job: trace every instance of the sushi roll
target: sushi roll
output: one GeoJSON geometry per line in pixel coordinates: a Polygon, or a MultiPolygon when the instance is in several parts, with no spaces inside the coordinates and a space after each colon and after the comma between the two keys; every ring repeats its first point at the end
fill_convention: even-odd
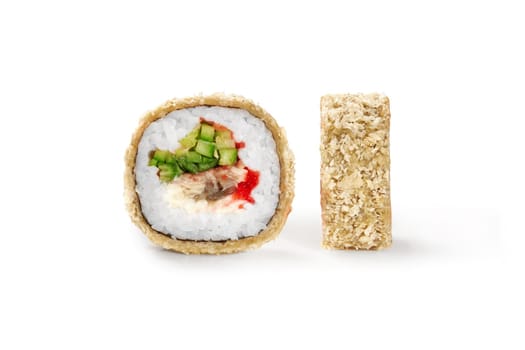
{"type": "Polygon", "coordinates": [[[385,248],[391,245],[390,163],[389,140],[390,116],[389,100],[386,96],[374,93],[372,94],[351,94],[325,95],[321,99],[321,202],[323,229],[322,247],[333,249],[363,249],[372,250],[385,248]]]}
{"type": "Polygon", "coordinates": [[[132,220],[152,242],[166,249],[188,254],[215,254],[232,253],[257,247],[277,237],[284,225],[291,208],[294,192],[294,161],[284,131],[268,113],[256,104],[240,96],[219,94],[170,100],[144,116],[133,136],[125,156],[125,193],[126,205],[132,220]]]}

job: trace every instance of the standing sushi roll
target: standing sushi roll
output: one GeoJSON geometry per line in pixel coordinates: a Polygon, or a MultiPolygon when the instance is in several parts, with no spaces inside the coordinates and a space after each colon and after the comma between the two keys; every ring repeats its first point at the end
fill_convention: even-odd
{"type": "Polygon", "coordinates": [[[231,253],[257,247],[274,238],[279,234],[291,209],[291,205],[294,195],[294,161],[283,130],[266,111],[243,97],[232,95],[215,94],[208,96],[201,96],[171,100],[145,116],[134,134],[126,154],[125,187],[126,204],[132,220],[147,236],[151,241],[164,248],[188,254],[214,254],[231,253]]]}
{"type": "Polygon", "coordinates": [[[323,229],[322,246],[329,249],[358,249],[375,250],[389,247],[392,241],[391,222],[389,131],[390,125],[390,110],[388,97],[377,93],[370,94],[341,94],[325,95],[321,99],[321,202],[323,229]]]}

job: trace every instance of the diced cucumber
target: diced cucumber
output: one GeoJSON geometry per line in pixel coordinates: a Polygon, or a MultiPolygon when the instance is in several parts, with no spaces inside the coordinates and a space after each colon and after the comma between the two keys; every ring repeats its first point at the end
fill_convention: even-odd
{"type": "Polygon", "coordinates": [[[218,161],[218,159],[214,158],[202,157],[202,159],[201,163],[197,164],[198,166],[199,171],[205,171],[213,168],[217,165],[218,161]]]}
{"type": "Polygon", "coordinates": [[[215,142],[216,140],[216,145],[218,149],[233,148],[235,148],[235,142],[232,138],[220,136],[217,136],[215,142]]]}
{"type": "Polygon", "coordinates": [[[213,157],[215,149],[215,145],[214,143],[202,140],[198,140],[195,150],[197,152],[204,156],[209,157],[213,157]]]}
{"type": "Polygon", "coordinates": [[[168,164],[176,164],[176,158],[174,154],[170,152],[166,157],[165,163],[168,164]]]}
{"type": "Polygon", "coordinates": [[[157,166],[158,162],[156,159],[153,158],[149,160],[148,165],[149,166],[157,166]]]}
{"type": "Polygon", "coordinates": [[[215,140],[217,147],[217,148],[221,149],[228,148],[235,148],[235,141],[232,134],[230,130],[225,129],[221,129],[221,130],[216,131],[216,136],[215,140]]]}
{"type": "Polygon", "coordinates": [[[191,131],[183,138],[178,142],[185,148],[189,148],[194,147],[197,141],[199,134],[200,129],[200,125],[196,127],[191,131]]]}
{"type": "Polygon", "coordinates": [[[231,131],[226,129],[216,130],[216,138],[224,138],[233,139],[231,131]]]}
{"type": "Polygon", "coordinates": [[[216,166],[210,163],[208,164],[203,163],[197,164],[199,172],[202,172],[211,169],[215,167],[216,166]]]}
{"type": "Polygon", "coordinates": [[[179,176],[182,172],[182,171],[177,164],[159,164],[159,177],[161,181],[166,182],[172,181],[174,177],[179,176]]]}
{"type": "Polygon", "coordinates": [[[159,179],[163,182],[169,182],[173,180],[175,176],[173,174],[169,174],[163,173],[161,172],[159,175],[159,179]]]}
{"type": "Polygon", "coordinates": [[[208,124],[202,123],[201,125],[200,134],[199,138],[202,140],[209,141],[211,142],[214,141],[215,130],[214,127],[208,124]]]}
{"type": "Polygon", "coordinates": [[[183,170],[180,167],[176,161],[173,165],[173,167],[175,170],[175,176],[177,177],[183,174],[183,170]]]}
{"type": "Polygon", "coordinates": [[[219,150],[220,157],[219,160],[219,165],[232,165],[236,163],[237,161],[237,149],[235,148],[225,148],[219,150]]]}
{"type": "Polygon", "coordinates": [[[188,151],[186,155],[187,160],[193,163],[201,163],[202,161],[202,155],[194,151],[188,151]]]}
{"type": "Polygon", "coordinates": [[[184,156],[190,149],[191,148],[187,148],[182,147],[180,148],[176,149],[174,153],[176,157],[184,156]]]}
{"type": "Polygon", "coordinates": [[[185,171],[192,173],[197,173],[199,170],[197,164],[193,163],[188,160],[186,156],[182,156],[182,157],[177,158],[177,162],[180,167],[181,168],[185,171]]]}
{"type": "Polygon", "coordinates": [[[165,162],[167,155],[168,157],[169,151],[160,150],[156,150],[153,156],[153,159],[157,160],[159,162],[165,162]]]}

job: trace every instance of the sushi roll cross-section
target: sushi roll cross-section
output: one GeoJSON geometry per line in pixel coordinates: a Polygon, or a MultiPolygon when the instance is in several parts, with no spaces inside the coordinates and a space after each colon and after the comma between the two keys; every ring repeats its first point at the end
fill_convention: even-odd
{"type": "Polygon", "coordinates": [[[293,156],[288,146],[284,131],[268,113],[252,102],[240,96],[217,94],[209,96],[201,96],[170,100],[143,118],[126,153],[125,190],[127,207],[133,221],[152,241],[164,248],[190,254],[212,254],[231,253],[256,247],[276,237],[281,230],[291,209],[291,204],[294,194],[294,167],[293,156]]]}

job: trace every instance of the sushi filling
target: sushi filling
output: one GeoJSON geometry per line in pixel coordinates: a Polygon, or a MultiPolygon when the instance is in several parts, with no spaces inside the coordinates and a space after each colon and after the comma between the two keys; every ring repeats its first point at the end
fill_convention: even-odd
{"type": "Polygon", "coordinates": [[[157,174],[161,182],[165,183],[168,188],[166,193],[167,199],[171,206],[175,208],[182,208],[194,212],[210,211],[217,212],[230,212],[244,208],[245,203],[256,203],[251,194],[252,190],[259,184],[259,172],[249,168],[238,158],[238,150],[245,146],[244,142],[236,142],[232,131],[220,124],[201,119],[200,123],[183,138],[179,141],[180,147],[173,152],[158,149],[150,153],[148,165],[158,168],[157,174]]]}

